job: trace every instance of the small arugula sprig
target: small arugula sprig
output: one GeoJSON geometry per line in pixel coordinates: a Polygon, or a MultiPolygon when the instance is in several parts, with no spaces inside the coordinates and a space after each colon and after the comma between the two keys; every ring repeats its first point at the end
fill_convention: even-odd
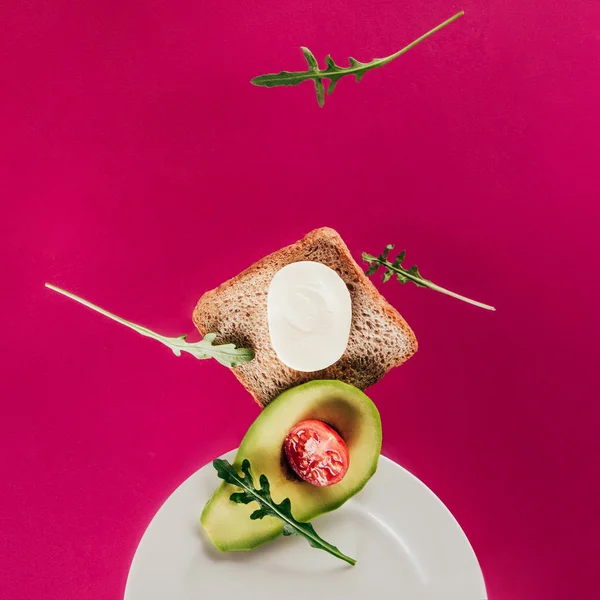
{"type": "Polygon", "coordinates": [[[70,298],[137,332],[142,335],[156,340],[170,348],[176,356],[180,356],[182,352],[186,352],[199,359],[206,359],[213,358],[223,365],[230,368],[251,361],[254,357],[254,353],[251,349],[238,348],[233,344],[214,345],[213,343],[216,337],[216,333],[208,333],[199,341],[195,343],[187,343],[185,334],[178,337],[165,337],[146,328],[128,321],[109,312],[71,293],[46,282],[46,287],[70,298]]]}
{"type": "Polygon", "coordinates": [[[401,251],[393,262],[388,262],[388,253],[394,248],[394,244],[388,244],[382,254],[375,256],[363,252],[362,256],[362,260],[370,264],[366,272],[366,276],[371,276],[382,266],[386,268],[382,278],[384,283],[388,281],[394,274],[400,283],[405,283],[411,281],[418,286],[425,287],[434,290],[478,307],[488,310],[495,311],[494,307],[473,300],[443,288],[422,277],[416,264],[407,269],[402,266],[406,253],[405,249],[401,251]]]}
{"type": "Polygon", "coordinates": [[[290,498],[286,498],[278,504],[271,497],[269,481],[265,474],[261,474],[259,480],[260,488],[255,487],[249,460],[243,459],[241,466],[241,475],[226,459],[217,459],[212,462],[219,478],[230,484],[242,488],[242,492],[233,493],[230,497],[231,502],[246,504],[256,502],[261,506],[250,515],[250,519],[255,520],[270,516],[280,519],[283,523],[283,536],[298,535],[305,538],[312,547],[323,550],[340,559],[354,566],[357,561],[345,555],[336,547],[323,540],[316,532],[311,524],[297,521],[292,515],[290,498]]]}
{"type": "Polygon", "coordinates": [[[314,81],[318,105],[323,107],[325,98],[323,79],[329,79],[327,94],[331,96],[339,79],[347,75],[354,75],[358,83],[367,71],[384,66],[400,56],[427,38],[462,16],[465,12],[461,11],[397,52],[384,58],[377,58],[365,64],[351,57],[349,58],[350,66],[345,68],[337,65],[329,54],[325,60],[327,69],[320,69],[316,59],[312,52],[307,47],[300,47],[308,64],[308,71],[290,72],[284,71],[274,74],[268,74],[256,77],[250,81],[253,85],[271,88],[279,86],[294,86],[309,80],[314,81]]]}

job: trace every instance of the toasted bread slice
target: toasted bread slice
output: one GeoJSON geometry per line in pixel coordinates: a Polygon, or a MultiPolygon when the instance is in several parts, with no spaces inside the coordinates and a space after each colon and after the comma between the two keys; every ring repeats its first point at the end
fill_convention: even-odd
{"type": "Polygon", "coordinates": [[[265,257],[225,283],[202,295],[193,312],[193,321],[202,335],[212,332],[217,334],[216,343],[234,343],[238,346],[252,348],[255,352],[255,359],[232,369],[239,380],[262,408],[285,390],[313,379],[331,379],[340,380],[363,390],[376,383],[391,369],[402,364],[418,350],[416,337],[402,316],[386,301],[353,258],[347,246],[337,232],[330,228],[320,228],[309,233],[302,239],[265,257]],[[277,271],[286,265],[298,261],[318,261],[336,271],[348,287],[352,302],[352,324],[348,345],[344,354],[336,363],[326,369],[309,373],[295,371],[282,363],[278,358],[271,344],[268,322],[267,295],[271,280],[277,271]]]}

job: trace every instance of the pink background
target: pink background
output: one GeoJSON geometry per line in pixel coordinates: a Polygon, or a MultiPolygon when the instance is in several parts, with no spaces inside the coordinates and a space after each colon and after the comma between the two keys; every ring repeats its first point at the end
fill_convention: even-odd
{"type": "Polygon", "coordinates": [[[480,560],[492,600],[590,598],[598,596],[599,517],[598,298],[598,249],[600,126],[600,3],[594,0],[395,1],[198,1],[131,0],[82,2],[11,0],[0,8],[0,191],[2,396],[0,422],[0,597],[9,599],[120,599],[137,542],[156,509],[181,481],[218,454],[235,447],[258,410],[230,372],[214,362],[174,357],[169,351],[43,288],[49,280],[141,324],[171,335],[192,331],[191,311],[199,296],[257,259],[323,224],[338,229],[357,258],[395,241],[432,281],[498,307],[492,314],[424,289],[391,283],[378,286],[414,328],[421,346],[416,356],[369,391],[384,417],[384,452],[417,475],[441,497],[465,529],[480,560]],[[390,53],[463,8],[466,16],[397,61],[367,75],[360,84],[345,78],[320,110],[311,85],[270,90],[249,85],[253,75],[304,67],[299,45],[309,45],[321,63],[328,51],[343,65],[350,55],[363,60],[390,53]]]}

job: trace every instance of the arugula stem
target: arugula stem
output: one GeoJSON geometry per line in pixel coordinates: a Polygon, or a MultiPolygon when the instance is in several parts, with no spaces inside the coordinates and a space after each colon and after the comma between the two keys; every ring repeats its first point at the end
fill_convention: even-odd
{"type": "Polygon", "coordinates": [[[396,267],[391,263],[378,257],[369,256],[369,262],[376,262],[388,269],[403,276],[417,285],[423,287],[427,287],[433,290],[478,307],[492,311],[496,311],[495,307],[476,301],[451,291],[423,278],[414,275],[407,269],[396,267]]]}
{"type": "Polygon", "coordinates": [[[487,310],[493,311],[497,310],[494,307],[471,299],[467,297],[463,296],[441,287],[435,284],[430,282],[429,285],[430,289],[434,290],[447,295],[463,301],[470,304],[487,310]]]}
{"type": "MultiPolygon", "coordinates": [[[[461,11],[421,36],[400,50],[393,54],[381,59],[377,59],[365,64],[363,63],[343,69],[343,75],[354,75],[366,72],[366,71],[383,66],[391,62],[429,37],[464,15],[464,11],[461,11]]],[[[312,72],[302,73],[306,78],[311,79],[326,77],[332,74],[327,69],[312,72]]]]}
{"type": "Polygon", "coordinates": [[[149,337],[158,341],[170,348],[172,348],[172,342],[166,338],[146,328],[126,320],[74,294],[49,283],[45,283],[45,287],[46,287],[71,299],[129,328],[144,336],[149,337]]]}
{"type": "MultiPolygon", "coordinates": [[[[235,476],[231,475],[236,481],[236,485],[248,492],[250,492],[257,502],[276,512],[279,518],[287,523],[292,527],[296,529],[296,524],[278,509],[276,504],[267,502],[256,491],[253,486],[245,485],[245,483],[238,475],[234,468],[235,476]]],[[[310,537],[315,543],[326,546],[328,552],[353,566],[356,564],[356,560],[342,553],[338,549],[327,542],[314,536],[308,532],[303,530],[302,534],[307,537],[310,537]]]]}
{"type": "Polygon", "coordinates": [[[386,64],[391,61],[400,56],[446,26],[450,24],[459,18],[464,15],[464,11],[461,11],[418,38],[397,52],[381,60],[381,65],[386,64]]]}

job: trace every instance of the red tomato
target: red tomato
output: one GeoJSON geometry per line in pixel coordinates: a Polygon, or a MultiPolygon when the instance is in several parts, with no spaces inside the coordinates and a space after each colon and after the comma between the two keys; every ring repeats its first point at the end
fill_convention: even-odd
{"type": "Polygon", "coordinates": [[[307,420],[299,423],[290,430],[284,442],[284,450],[289,464],[296,474],[303,480],[315,486],[329,486],[340,482],[347,472],[349,464],[349,457],[347,445],[337,432],[325,423],[317,420],[307,420]]]}

